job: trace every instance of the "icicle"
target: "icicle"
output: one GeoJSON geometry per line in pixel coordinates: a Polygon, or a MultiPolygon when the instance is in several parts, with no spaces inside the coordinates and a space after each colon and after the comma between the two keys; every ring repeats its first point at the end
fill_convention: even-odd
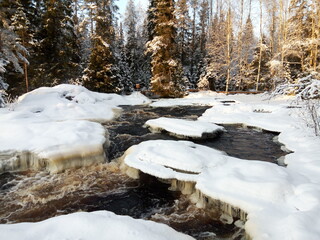
{"type": "Polygon", "coordinates": [[[171,186],[169,188],[170,191],[178,191],[179,189],[178,190],[178,185],[177,184],[178,180],[174,179],[172,179],[171,182],[171,186]]]}
{"type": "Polygon", "coordinates": [[[199,201],[200,197],[200,192],[197,188],[189,197],[190,201],[195,204],[199,201]]]}
{"type": "Polygon", "coordinates": [[[224,213],[220,216],[219,220],[220,218],[220,221],[226,224],[232,224],[233,222],[233,217],[227,214],[224,214],[224,213]]]}

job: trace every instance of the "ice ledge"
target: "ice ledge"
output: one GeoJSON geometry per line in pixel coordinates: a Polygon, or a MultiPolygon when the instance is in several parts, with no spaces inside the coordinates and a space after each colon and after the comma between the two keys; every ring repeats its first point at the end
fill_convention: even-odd
{"type": "Polygon", "coordinates": [[[191,200],[199,207],[203,207],[211,211],[221,212],[219,216],[224,222],[231,223],[236,218],[240,219],[249,239],[284,239],[284,236],[300,236],[294,239],[318,239],[312,237],[319,236],[317,225],[307,224],[301,224],[305,221],[310,222],[310,217],[319,224],[319,200],[320,192],[319,187],[294,169],[281,167],[277,165],[265,162],[239,159],[228,156],[219,151],[186,141],[175,141],[155,140],[143,142],[128,149],[120,160],[122,170],[131,177],[138,178],[140,171],[158,178],[171,184],[170,190],[177,190],[189,196],[191,200]],[[286,224],[286,232],[279,226],[286,224]]]}
{"type": "Polygon", "coordinates": [[[0,145],[0,173],[11,171],[22,171],[30,169],[40,170],[46,170],[52,173],[60,172],[66,169],[91,165],[91,164],[105,162],[106,158],[104,150],[104,146],[109,144],[109,140],[108,133],[100,124],[86,121],[66,121],[62,122],[28,123],[21,125],[20,122],[16,123],[5,123],[0,126],[0,132],[4,134],[0,136],[1,147],[0,145]]]}
{"type": "Polygon", "coordinates": [[[119,216],[107,211],[98,211],[90,213],[80,212],[54,217],[40,222],[34,223],[0,224],[0,230],[2,239],[19,240],[34,240],[53,239],[57,240],[62,239],[77,240],[75,239],[90,240],[104,240],[108,239],[133,240],[148,240],[152,239],[159,240],[195,240],[190,236],[178,232],[164,224],[158,223],[151,221],[136,219],[126,216],[119,216]]]}
{"type": "Polygon", "coordinates": [[[103,146],[85,146],[86,150],[84,151],[78,149],[73,151],[65,152],[60,152],[47,157],[43,157],[39,154],[33,152],[25,151],[8,151],[0,152],[0,174],[6,172],[23,171],[31,169],[36,170],[45,170],[51,173],[57,173],[70,168],[74,168],[87,166],[98,163],[102,163],[106,161],[106,158],[103,146]]]}
{"type": "Polygon", "coordinates": [[[209,123],[205,122],[195,121],[180,119],[161,117],[161,118],[149,120],[145,123],[145,127],[149,128],[151,132],[155,132],[156,133],[164,131],[169,133],[169,134],[177,137],[183,139],[187,139],[191,138],[198,139],[213,138],[215,137],[224,131],[224,128],[213,123],[209,123]]]}

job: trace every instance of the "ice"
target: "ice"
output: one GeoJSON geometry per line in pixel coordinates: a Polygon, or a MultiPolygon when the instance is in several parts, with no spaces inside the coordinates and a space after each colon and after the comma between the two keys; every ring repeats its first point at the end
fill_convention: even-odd
{"type": "Polygon", "coordinates": [[[163,117],[156,119],[149,120],[144,124],[153,132],[160,132],[164,130],[170,134],[178,137],[183,139],[186,138],[205,138],[214,137],[220,133],[224,131],[224,128],[215,124],[211,123],[196,121],[187,120],[181,119],[176,119],[170,118],[163,117]]]}
{"type": "Polygon", "coordinates": [[[23,124],[19,122],[2,122],[0,126],[0,172],[33,169],[45,169],[51,172],[59,172],[67,168],[85,166],[95,163],[103,162],[106,160],[103,145],[108,143],[108,137],[103,127],[98,123],[83,121],[67,120],[69,121],[57,122],[27,123],[23,124]],[[15,152],[9,157],[3,154],[1,154],[7,151],[15,152]]]}
{"type": "Polygon", "coordinates": [[[116,239],[127,240],[173,240],[190,240],[194,238],[176,231],[164,224],[143,220],[134,219],[127,216],[118,216],[113,213],[106,211],[98,211],[89,213],[81,212],[56,217],[37,223],[25,223],[0,225],[1,239],[20,240],[38,240],[61,239],[76,240],[80,239],[85,240],[112,240],[116,239]]]}
{"type": "Polygon", "coordinates": [[[63,84],[51,88],[45,87],[39,88],[20,97],[17,102],[11,107],[12,109],[11,113],[0,117],[0,119],[15,120],[22,119],[36,121],[55,121],[76,120],[88,120],[100,122],[108,121],[114,118],[121,109],[116,106],[123,105],[130,105],[147,104],[151,101],[140,93],[134,93],[128,96],[122,96],[115,94],[108,94],[92,92],[81,86],[63,84]]]}
{"type": "MultiPolygon", "coordinates": [[[[285,167],[265,162],[233,158],[220,151],[186,141],[169,141],[159,140],[143,142],[128,149],[122,158],[122,170],[132,177],[138,178],[140,171],[157,177],[172,184],[169,189],[186,193],[198,207],[209,209],[217,208],[221,210],[223,219],[228,223],[238,218],[245,222],[244,227],[247,235],[252,239],[276,239],[316,240],[320,239],[320,139],[308,125],[303,117],[304,108],[290,108],[294,99],[290,97],[278,97],[272,100],[265,94],[251,95],[227,95],[210,92],[200,92],[181,99],[163,99],[151,104],[155,106],[198,105],[214,106],[205,112],[198,120],[203,123],[226,124],[241,124],[280,133],[278,139],[288,149],[293,151],[284,157],[285,167]]],[[[151,102],[137,93],[127,97],[111,94],[100,94],[91,92],[83,88],[69,85],[62,85],[54,88],[41,88],[21,97],[17,104],[7,109],[0,109],[0,156],[11,159],[4,168],[21,164],[21,159],[27,158],[24,165],[32,164],[40,159],[37,164],[50,165],[45,159],[51,158],[54,171],[60,171],[65,166],[69,168],[67,158],[72,165],[79,162],[73,153],[76,153],[91,161],[89,155],[94,152],[92,162],[107,138],[101,125],[86,120],[102,122],[114,118],[120,109],[118,105],[147,104],[151,102]],[[21,156],[16,155],[20,150],[21,156]]],[[[62,239],[62,235],[70,239],[102,239],[104,235],[114,239],[127,239],[121,235],[114,235],[123,223],[126,227],[119,231],[130,239],[158,239],[149,233],[154,224],[149,228],[142,222],[143,229],[140,234],[140,228],[125,217],[119,217],[95,213],[77,213],[50,219],[44,222],[34,224],[0,225],[0,233],[7,239],[21,239],[21,236],[30,236],[30,239],[44,239],[48,232],[56,239],[62,239]],[[69,229],[64,230],[67,224],[69,229]],[[106,220],[111,219],[111,223],[106,220]]],[[[161,232],[159,239],[180,239],[172,229],[161,232]]]]}
{"type": "Polygon", "coordinates": [[[122,105],[147,104],[151,101],[140,93],[134,93],[128,96],[122,96],[115,94],[108,94],[92,92],[81,86],[63,84],[51,88],[47,87],[43,87],[23,95],[17,101],[6,108],[0,108],[0,173],[8,171],[19,171],[29,169],[44,169],[53,173],[62,171],[68,168],[86,166],[95,163],[100,163],[106,160],[104,149],[104,145],[108,145],[108,133],[99,122],[105,122],[110,120],[117,116],[122,109],[117,106],[122,105]]]}
{"type": "Polygon", "coordinates": [[[134,146],[123,158],[123,162],[131,167],[160,178],[165,178],[172,183],[171,189],[183,191],[198,207],[211,208],[219,208],[223,214],[221,218],[230,223],[235,217],[247,222],[244,226],[247,236],[251,239],[300,239],[320,239],[320,187],[320,138],[315,135],[313,129],[308,126],[305,117],[305,108],[297,106],[293,97],[284,96],[271,99],[266,94],[250,95],[234,95],[230,96],[208,92],[200,92],[181,99],[171,99],[161,100],[151,105],[156,106],[191,105],[212,105],[198,120],[218,124],[240,124],[279,133],[278,141],[293,152],[285,156],[284,161],[286,167],[264,162],[233,158],[225,155],[220,152],[190,143],[179,141],[151,141],[134,146]],[[295,103],[294,109],[290,106],[295,103]]]}

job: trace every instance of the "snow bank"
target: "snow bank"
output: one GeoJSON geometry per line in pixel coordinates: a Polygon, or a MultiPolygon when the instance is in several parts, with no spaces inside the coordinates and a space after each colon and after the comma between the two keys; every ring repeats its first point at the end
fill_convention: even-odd
{"type": "Polygon", "coordinates": [[[103,145],[108,143],[105,136],[105,130],[100,124],[86,121],[72,121],[56,122],[30,123],[23,124],[20,122],[2,122],[0,126],[0,172],[23,170],[30,169],[45,169],[51,172],[59,172],[67,168],[73,167],[86,166],[95,163],[103,162],[106,160],[103,145]],[[9,157],[5,152],[10,153],[9,157]]]}
{"type": "Polygon", "coordinates": [[[20,97],[17,102],[5,109],[0,109],[0,172],[21,170],[25,170],[29,168],[38,169],[46,169],[51,172],[58,172],[71,167],[75,167],[86,166],[93,163],[100,163],[106,160],[103,146],[108,143],[108,134],[100,124],[88,121],[104,122],[110,120],[116,116],[121,110],[117,105],[126,105],[145,104],[151,102],[146,97],[139,93],[134,93],[129,96],[122,96],[115,94],[107,94],[92,92],[81,86],[69,85],[65,84],[50,88],[46,87],[37,89],[20,97]]]}
{"type": "Polygon", "coordinates": [[[150,106],[155,107],[163,107],[182,106],[190,106],[194,105],[211,106],[215,105],[217,103],[217,99],[223,95],[217,94],[218,93],[207,91],[209,92],[204,92],[192,93],[189,95],[183,98],[167,99],[161,99],[150,104],[150,106]]]}
{"type": "Polygon", "coordinates": [[[161,118],[149,120],[144,125],[149,128],[153,132],[158,132],[165,131],[172,135],[176,136],[183,139],[186,138],[207,138],[211,137],[212,138],[216,136],[220,133],[224,131],[224,128],[215,124],[197,121],[186,120],[182,119],[175,119],[171,118],[161,117],[161,118]]]}
{"type": "Polygon", "coordinates": [[[21,96],[12,108],[12,113],[5,117],[8,119],[16,119],[20,118],[27,119],[32,118],[33,121],[60,121],[80,119],[81,120],[88,120],[100,122],[108,121],[115,117],[121,109],[116,106],[123,105],[131,105],[146,104],[150,102],[146,97],[139,93],[134,93],[129,96],[122,96],[115,94],[108,94],[92,92],[81,86],[63,84],[51,88],[45,87],[40,88],[21,96]]]}
{"type": "MultiPolygon", "coordinates": [[[[171,189],[183,190],[190,195],[190,199],[200,207],[218,207],[225,215],[229,215],[228,222],[232,222],[232,217],[239,217],[246,221],[245,226],[246,233],[253,239],[315,239],[320,239],[320,231],[318,227],[320,223],[320,138],[315,136],[313,130],[307,127],[303,114],[303,108],[290,108],[293,98],[285,97],[269,100],[264,95],[240,95],[224,96],[219,95],[219,99],[211,100],[213,107],[205,112],[199,121],[223,124],[242,124],[281,133],[277,139],[293,152],[285,156],[286,168],[269,163],[232,158],[214,150],[186,142],[170,142],[166,143],[155,141],[140,144],[129,149],[122,159],[125,165],[155,176],[166,179],[172,183],[171,189]]],[[[173,100],[163,100],[160,105],[170,105],[173,100]]],[[[196,104],[197,98],[193,98],[193,103],[196,104]]],[[[210,92],[209,97],[215,97],[210,92]]]]}
{"type": "Polygon", "coordinates": [[[90,213],[80,212],[62,216],[55,217],[38,223],[25,223],[0,225],[1,238],[5,239],[16,240],[38,240],[61,239],[76,240],[80,239],[85,240],[113,240],[117,239],[126,240],[173,240],[189,240],[194,239],[187,235],[177,232],[171,228],[164,224],[149,221],[133,219],[133,218],[125,216],[118,216],[113,213],[105,211],[99,211],[90,213]]]}

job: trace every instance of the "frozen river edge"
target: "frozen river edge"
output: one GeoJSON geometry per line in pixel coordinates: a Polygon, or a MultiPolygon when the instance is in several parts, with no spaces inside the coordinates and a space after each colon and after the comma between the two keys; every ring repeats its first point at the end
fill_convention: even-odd
{"type": "MultiPolygon", "coordinates": [[[[202,92],[183,99],[157,101],[156,105],[166,105],[206,104],[214,106],[200,117],[199,121],[221,124],[242,124],[280,133],[278,140],[293,152],[285,157],[286,168],[258,161],[249,161],[232,158],[218,151],[214,153],[215,159],[214,163],[205,160],[212,153],[201,155],[201,152],[208,153],[196,145],[185,141],[177,141],[181,149],[200,150],[196,158],[190,153],[188,157],[192,159],[200,159],[199,161],[189,161],[190,165],[178,161],[173,165],[158,158],[155,166],[152,161],[142,166],[149,170],[148,174],[157,176],[163,179],[170,179],[172,190],[180,190],[186,194],[190,194],[193,200],[199,207],[219,205],[226,214],[225,221],[231,221],[229,217],[234,216],[246,221],[244,228],[249,237],[253,239],[319,239],[320,233],[318,228],[320,212],[320,161],[319,138],[312,135],[312,129],[308,128],[303,120],[292,114],[295,109],[288,108],[288,99],[273,100],[268,102],[263,101],[263,96],[228,96],[207,92],[202,92]],[[223,100],[227,100],[233,104],[223,104],[223,100]],[[154,173],[161,168],[160,176],[154,173]]],[[[93,120],[100,120],[107,116],[100,115],[104,112],[108,112],[110,119],[113,115],[112,110],[119,105],[124,105],[129,102],[108,94],[99,96],[82,88],[75,89],[68,86],[47,89],[54,99],[60,100],[52,104],[53,109],[46,109],[29,101],[25,101],[13,111],[0,115],[1,127],[10,122],[16,126],[28,124],[39,124],[53,121],[72,125],[76,122],[89,123],[88,119],[92,119],[92,109],[104,109],[95,112],[93,120]],[[83,103],[83,108],[79,110],[79,103],[83,103]]],[[[84,126],[83,133],[91,133],[99,137],[94,139],[101,147],[106,139],[100,127],[95,128],[97,133],[84,126]]],[[[133,169],[147,170],[125,163],[130,167],[128,172],[134,177],[138,176],[138,171],[133,169]]],[[[68,144],[72,145],[84,136],[68,135],[68,139],[73,139],[68,144]]],[[[179,153],[175,144],[169,144],[175,154],[171,154],[170,158],[163,158],[170,160],[179,153]]],[[[59,152],[59,148],[54,144],[51,152],[46,147],[44,152],[49,153],[59,152]]],[[[129,156],[135,153],[134,148],[139,149],[139,145],[128,150],[125,156],[129,156]]],[[[41,142],[23,141],[20,146],[23,151],[22,144],[31,143],[37,145],[41,142]]],[[[9,143],[11,138],[4,138],[2,147],[9,143]]],[[[89,149],[83,145],[79,145],[79,149],[89,149]]],[[[56,139],[52,139],[46,142],[56,143],[56,139]]],[[[8,135],[13,128],[8,125],[8,135]]],[[[140,103],[144,104],[148,101],[143,99],[140,103]]],[[[12,143],[17,144],[17,139],[13,139],[12,143]]],[[[5,230],[6,226],[2,224],[1,229],[5,230]]],[[[53,132],[61,128],[55,127],[53,132]]],[[[92,123],[99,127],[99,123],[92,123]]],[[[12,154],[8,150],[5,154],[12,154]]],[[[36,103],[41,106],[41,101],[36,103]]],[[[177,160],[182,159],[179,155],[177,160]]],[[[1,133],[7,129],[3,128],[1,133]]],[[[146,156],[150,153],[148,149],[146,156]]],[[[42,105],[48,106],[48,103],[42,105]]],[[[28,131],[34,128],[30,127],[28,131]]]]}
{"type": "MultiPolygon", "coordinates": [[[[206,150],[197,150],[200,146],[181,141],[169,144],[158,141],[150,141],[130,148],[121,159],[123,166],[123,171],[133,178],[139,178],[139,171],[155,176],[164,181],[171,183],[171,189],[180,191],[190,196],[190,199],[200,207],[213,208],[217,207],[225,214],[224,218],[232,222],[233,217],[246,221],[244,226],[248,239],[319,239],[320,233],[318,228],[320,209],[320,176],[319,172],[320,156],[320,139],[313,134],[311,129],[307,127],[303,119],[294,114],[297,109],[290,108],[290,98],[284,98],[266,102],[261,101],[261,96],[229,96],[215,95],[216,97],[229,101],[233,100],[234,104],[222,104],[219,99],[211,109],[207,110],[198,120],[218,124],[240,124],[279,133],[278,141],[293,153],[287,154],[284,160],[286,168],[266,163],[236,159],[206,150]],[[194,163],[194,158],[199,160],[194,163]]],[[[199,100],[203,103],[203,96],[199,95],[199,99],[167,100],[159,101],[154,105],[163,106],[184,105],[199,100]]]]}

